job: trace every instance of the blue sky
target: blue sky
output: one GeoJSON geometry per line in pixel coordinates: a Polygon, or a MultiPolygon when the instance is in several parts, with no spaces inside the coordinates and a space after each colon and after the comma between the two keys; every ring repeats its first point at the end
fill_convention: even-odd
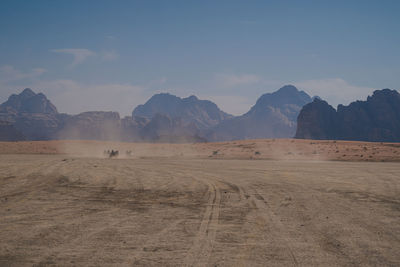
{"type": "Polygon", "coordinates": [[[261,94],[274,91],[286,84],[292,84],[312,95],[318,95],[335,106],[339,103],[346,104],[356,99],[363,99],[375,89],[389,88],[400,89],[400,1],[196,1],[72,1],[36,1],[2,0],[0,4],[0,102],[5,101],[9,95],[20,91],[25,87],[45,93],[61,112],[76,113],[91,110],[109,110],[118,111],[123,115],[129,115],[135,106],[144,102],[153,94],[159,92],[169,92],[184,97],[194,94],[201,98],[213,100],[225,111],[235,114],[245,113],[261,94]]]}

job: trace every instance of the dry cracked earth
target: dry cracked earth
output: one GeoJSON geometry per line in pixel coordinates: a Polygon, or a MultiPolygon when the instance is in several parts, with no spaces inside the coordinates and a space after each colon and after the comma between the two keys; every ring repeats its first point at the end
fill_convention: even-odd
{"type": "Polygon", "coordinates": [[[307,160],[266,160],[198,158],[194,157],[157,157],[113,159],[66,155],[2,154],[0,160],[0,266],[400,266],[400,164],[395,162],[354,162],[307,160]]]}

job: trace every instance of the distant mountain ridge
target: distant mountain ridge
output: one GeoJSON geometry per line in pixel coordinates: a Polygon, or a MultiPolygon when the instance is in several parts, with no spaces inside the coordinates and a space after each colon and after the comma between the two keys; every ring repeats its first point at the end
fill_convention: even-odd
{"type": "Polygon", "coordinates": [[[7,101],[0,105],[0,112],[19,113],[34,113],[53,114],[57,114],[58,112],[56,108],[47,98],[44,94],[40,93],[36,94],[30,88],[26,88],[18,95],[15,94],[11,95],[7,101]]]}
{"type": "Polygon", "coordinates": [[[400,141],[400,94],[395,90],[384,89],[374,91],[372,96],[368,96],[367,101],[356,101],[347,106],[339,105],[336,110],[326,102],[316,99],[311,103],[303,107],[298,117],[298,125],[295,137],[303,139],[329,139],[348,140],[398,142],[400,141]]]}
{"type": "MultiPolygon", "coordinates": [[[[17,95],[15,94],[11,95],[7,101],[0,105],[0,139],[4,141],[33,140],[72,139],[101,140],[126,141],[173,142],[203,142],[205,140],[199,136],[197,127],[194,122],[183,123],[179,117],[173,118],[165,114],[157,114],[151,118],[141,117],[138,116],[121,118],[117,112],[91,111],[73,115],[59,113],[54,105],[41,93],[37,94],[28,88],[17,95]]],[[[215,109],[216,105],[212,102],[202,101],[203,106],[210,106],[215,109]]],[[[184,101],[196,101],[195,97],[189,97],[184,101]]],[[[217,112],[224,116],[226,115],[218,109],[217,112]]]]}
{"type": "Polygon", "coordinates": [[[144,117],[149,119],[153,118],[156,114],[163,114],[168,116],[173,119],[180,118],[184,124],[189,124],[193,123],[198,129],[205,129],[217,125],[222,121],[234,117],[220,110],[216,104],[208,100],[200,100],[195,96],[193,95],[186,98],[182,98],[166,93],[161,93],[153,96],[144,104],[136,107],[132,113],[132,117],[144,117]]]}
{"type": "Polygon", "coordinates": [[[303,106],[312,100],[310,96],[303,91],[300,91],[292,85],[286,85],[275,92],[262,95],[257,101],[255,105],[245,114],[222,122],[210,130],[207,135],[207,140],[219,141],[241,139],[272,138],[290,138],[294,136],[296,129],[296,122],[297,116],[303,106]]]}
{"type": "Polygon", "coordinates": [[[365,101],[356,101],[347,106],[339,105],[337,110],[318,97],[313,97],[291,85],[286,85],[275,92],[262,95],[251,109],[243,115],[234,117],[220,110],[216,104],[207,100],[200,100],[194,96],[182,98],[166,93],[153,95],[146,103],[135,108],[131,115],[121,118],[117,112],[92,111],[73,115],[59,113],[54,105],[41,93],[37,94],[30,89],[25,89],[19,95],[13,94],[0,107],[0,139],[9,141],[28,140],[77,139],[147,142],[189,142],[222,141],[241,139],[274,138],[295,138],[385,141],[400,141],[400,96],[397,91],[388,89],[377,90],[365,101]]]}
{"type": "Polygon", "coordinates": [[[9,97],[8,100],[0,105],[0,121],[8,122],[22,135],[28,140],[46,140],[53,139],[60,125],[60,119],[64,117],[64,114],[59,114],[55,106],[47,98],[43,93],[34,93],[30,88],[26,88],[18,95],[14,94],[9,97]]]}

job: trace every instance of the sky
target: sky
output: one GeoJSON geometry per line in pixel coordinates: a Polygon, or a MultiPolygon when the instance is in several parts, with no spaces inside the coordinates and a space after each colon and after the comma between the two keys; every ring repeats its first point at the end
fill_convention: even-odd
{"type": "Polygon", "coordinates": [[[334,106],[364,99],[376,89],[389,88],[399,90],[400,83],[400,1],[350,1],[289,1],[223,0],[181,1],[133,1],[72,0],[68,1],[38,0],[34,1],[2,0],[0,4],[0,102],[4,102],[13,93],[18,93],[28,86],[36,92],[43,92],[57,107],[59,111],[72,114],[92,110],[118,111],[122,116],[130,115],[135,106],[143,103],[155,93],[168,92],[181,97],[195,95],[202,99],[213,100],[222,110],[235,115],[245,113],[262,94],[272,92],[287,84],[292,84],[311,95],[318,95],[334,106]]]}

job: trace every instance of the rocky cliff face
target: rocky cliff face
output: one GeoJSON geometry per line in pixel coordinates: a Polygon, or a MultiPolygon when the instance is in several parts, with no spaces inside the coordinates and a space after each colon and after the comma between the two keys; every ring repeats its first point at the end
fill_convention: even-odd
{"type": "Polygon", "coordinates": [[[300,113],[298,119],[298,125],[296,134],[296,138],[323,139],[355,140],[370,141],[379,141],[396,142],[400,141],[400,95],[396,90],[384,89],[375,91],[372,96],[369,96],[366,101],[356,101],[347,106],[339,105],[336,111],[325,102],[317,101],[305,106],[300,113]]]}
{"type": "Polygon", "coordinates": [[[157,113],[140,131],[140,134],[143,140],[159,142],[170,142],[174,143],[185,142],[201,142],[205,141],[203,138],[199,137],[199,131],[194,123],[188,124],[183,123],[182,119],[178,118],[171,118],[167,115],[157,113]]]}
{"type": "Polygon", "coordinates": [[[63,116],[58,114],[51,114],[29,113],[24,113],[17,116],[13,125],[18,130],[23,133],[24,136],[26,136],[27,140],[47,140],[56,139],[57,132],[62,124],[62,120],[63,116]]]}
{"type": "Polygon", "coordinates": [[[56,107],[48,100],[44,94],[40,93],[36,94],[30,89],[26,87],[20,94],[16,95],[15,94],[11,95],[7,101],[0,105],[0,112],[5,113],[5,112],[10,113],[28,113],[51,114],[58,114],[56,107]]]}
{"type": "MultiPolygon", "coordinates": [[[[26,89],[18,95],[13,95],[4,103],[0,105],[0,140],[5,141],[10,141],[26,139],[33,140],[70,139],[126,141],[177,142],[195,142],[204,140],[198,137],[198,130],[193,122],[185,123],[179,118],[171,118],[167,115],[157,114],[151,118],[141,117],[138,116],[121,118],[117,112],[104,112],[100,111],[84,112],[77,115],[60,114],[52,103],[42,93],[36,94],[30,89],[26,89]]],[[[192,98],[184,101],[196,101],[192,98]]]]}
{"type": "Polygon", "coordinates": [[[294,136],[296,129],[296,119],[302,107],[311,101],[311,97],[304,92],[291,85],[287,85],[273,93],[268,93],[261,96],[253,107],[245,114],[222,122],[210,130],[207,135],[207,139],[217,141],[240,139],[273,138],[289,138],[294,136]]]}
{"type": "Polygon", "coordinates": [[[156,114],[162,114],[174,119],[179,118],[183,124],[193,124],[200,129],[205,129],[216,125],[224,120],[232,117],[232,116],[220,110],[216,104],[207,100],[200,100],[195,96],[191,96],[186,98],[182,98],[166,93],[157,94],[150,98],[144,105],[140,105],[134,109],[132,116],[144,117],[149,119],[153,118],[156,114]]]}
{"type": "Polygon", "coordinates": [[[10,122],[15,129],[24,135],[27,140],[44,140],[53,139],[56,133],[59,128],[60,122],[64,116],[58,113],[56,107],[48,100],[44,94],[40,93],[36,94],[31,89],[27,88],[17,95],[11,95],[7,101],[0,105],[0,120],[10,122]]]}
{"type": "Polygon", "coordinates": [[[21,141],[25,140],[25,137],[17,130],[15,128],[10,122],[2,121],[0,121],[0,141],[21,141]]]}
{"type": "Polygon", "coordinates": [[[303,107],[298,117],[297,130],[296,134],[296,138],[311,139],[335,139],[337,132],[337,125],[336,110],[325,101],[315,98],[313,102],[308,104],[303,107]]]}
{"type": "Polygon", "coordinates": [[[121,141],[130,142],[138,142],[143,140],[141,132],[142,130],[150,121],[149,119],[141,117],[135,117],[127,116],[122,119],[121,120],[121,141]]]}

